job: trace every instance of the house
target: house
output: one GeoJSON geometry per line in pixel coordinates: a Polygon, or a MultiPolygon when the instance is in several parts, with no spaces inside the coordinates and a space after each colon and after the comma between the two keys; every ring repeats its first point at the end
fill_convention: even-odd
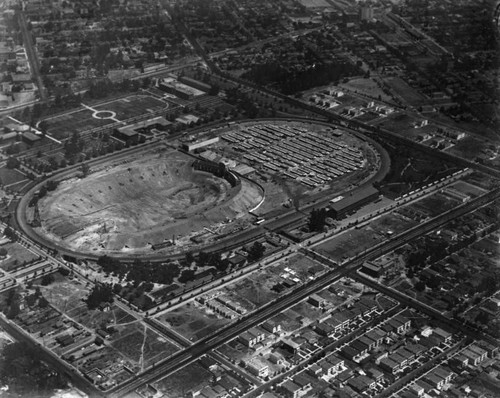
{"type": "Polygon", "coordinates": [[[317,364],[314,364],[308,367],[307,372],[311,375],[315,377],[321,377],[323,373],[323,368],[317,364]]]}
{"type": "Polygon", "coordinates": [[[396,315],[396,316],[387,321],[383,326],[383,330],[390,332],[394,332],[398,334],[403,334],[407,332],[410,328],[411,324],[411,322],[401,315],[396,315]]]}
{"type": "Polygon", "coordinates": [[[325,322],[315,325],[314,329],[316,333],[322,336],[328,337],[334,334],[335,332],[335,327],[329,323],[325,322]]]}
{"type": "Polygon", "coordinates": [[[322,369],[322,374],[326,376],[330,376],[334,374],[335,372],[334,367],[326,358],[322,359],[316,364],[322,369]]]}
{"type": "Polygon", "coordinates": [[[246,331],[239,335],[238,339],[246,346],[251,348],[257,344],[257,342],[256,337],[251,334],[247,331],[246,331]]]}
{"type": "Polygon", "coordinates": [[[416,383],[412,383],[409,388],[411,391],[415,392],[415,393],[418,397],[422,396],[425,392],[424,388],[419,385],[416,383]]]}
{"type": "Polygon", "coordinates": [[[266,331],[273,334],[277,334],[281,332],[282,330],[281,325],[277,322],[271,319],[269,320],[268,320],[261,325],[262,328],[266,331]]]}
{"type": "Polygon", "coordinates": [[[363,355],[367,353],[370,346],[370,342],[366,343],[361,341],[361,338],[357,338],[359,339],[356,339],[350,343],[350,346],[359,352],[359,355],[363,355]]]}
{"type": "Polygon", "coordinates": [[[365,262],[362,267],[360,271],[367,275],[372,277],[374,278],[378,278],[382,275],[382,270],[380,266],[371,262],[365,262]]]}
{"type": "Polygon", "coordinates": [[[487,351],[478,346],[474,344],[473,344],[469,346],[469,350],[476,354],[479,358],[479,362],[483,362],[487,357],[488,355],[487,351]]]}
{"type": "Polygon", "coordinates": [[[282,339],[282,346],[287,350],[295,354],[297,353],[300,348],[301,345],[289,339],[282,339]]]}
{"type": "Polygon", "coordinates": [[[347,383],[353,390],[361,394],[371,388],[374,388],[376,385],[375,381],[366,376],[362,375],[357,377],[350,379],[347,383]]]}
{"type": "Polygon", "coordinates": [[[370,351],[376,347],[376,341],[370,339],[366,334],[357,339],[360,343],[361,344],[365,346],[367,351],[370,351]]]}
{"type": "Polygon", "coordinates": [[[424,376],[424,380],[428,383],[434,388],[438,389],[438,390],[442,389],[445,383],[444,379],[431,371],[431,372],[424,376]]]}
{"type": "Polygon", "coordinates": [[[317,308],[324,308],[328,302],[323,298],[317,294],[312,294],[314,295],[309,296],[308,301],[310,304],[317,308]]]}
{"type": "Polygon", "coordinates": [[[279,389],[285,398],[299,398],[306,394],[302,391],[301,387],[296,384],[290,380],[286,380],[286,381],[282,383],[279,387],[279,389]]]}
{"type": "Polygon", "coordinates": [[[451,333],[447,332],[442,329],[438,327],[439,328],[434,329],[433,333],[434,337],[436,337],[441,341],[445,343],[449,343],[451,341],[452,335],[451,333]]]}
{"type": "Polygon", "coordinates": [[[453,363],[457,366],[461,367],[465,367],[468,366],[470,358],[462,353],[459,353],[452,358],[452,363],[453,363]]]}
{"type": "Polygon", "coordinates": [[[486,351],[489,358],[494,358],[498,352],[499,351],[499,347],[492,344],[483,340],[481,340],[477,342],[477,345],[486,351]]]}
{"type": "Polygon", "coordinates": [[[453,372],[447,368],[442,366],[437,366],[439,367],[435,368],[433,372],[444,380],[445,385],[446,384],[450,383],[453,376],[453,372]]]}
{"type": "Polygon", "coordinates": [[[393,374],[400,370],[400,364],[396,362],[392,359],[388,357],[381,359],[379,365],[382,369],[393,374]]]}
{"type": "Polygon", "coordinates": [[[378,347],[381,343],[382,344],[385,337],[385,333],[379,329],[375,328],[366,333],[365,336],[374,342],[374,348],[378,347]]]}
{"type": "Polygon", "coordinates": [[[381,381],[383,379],[384,375],[384,373],[379,370],[375,368],[371,368],[367,370],[367,373],[371,378],[377,382],[381,381]]]}
{"type": "Polygon", "coordinates": [[[416,384],[422,388],[426,393],[432,390],[434,387],[425,381],[421,379],[420,379],[415,382],[415,384],[416,384]]]}
{"type": "Polygon", "coordinates": [[[342,370],[344,366],[344,360],[335,355],[332,355],[326,358],[326,359],[331,365],[334,372],[337,372],[342,370]]]}
{"type": "Polygon", "coordinates": [[[245,362],[246,369],[252,374],[259,377],[263,378],[268,376],[269,374],[269,366],[257,357],[253,357],[249,360],[245,362]]]}
{"type": "Polygon", "coordinates": [[[264,340],[266,336],[266,335],[263,330],[262,330],[258,327],[253,327],[249,329],[248,328],[248,333],[255,337],[257,343],[258,343],[264,340]]]}
{"type": "Polygon", "coordinates": [[[300,373],[299,373],[293,377],[293,382],[300,387],[302,391],[306,394],[312,389],[312,380],[306,373],[302,372],[300,373]]]}
{"type": "Polygon", "coordinates": [[[42,140],[41,139],[41,137],[31,132],[27,131],[27,132],[22,133],[22,139],[24,143],[25,141],[28,145],[32,145],[38,141],[42,140]]]}
{"type": "Polygon", "coordinates": [[[228,258],[229,265],[233,268],[238,268],[245,265],[245,264],[247,260],[244,256],[239,255],[235,255],[235,256],[228,258]]]}
{"type": "Polygon", "coordinates": [[[360,356],[361,355],[360,351],[354,348],[353,346],[349,345],[344,347],[341,350],[341,352],[347,359],[352,360],[356,357],[360,356]]]}
{"type": "Polygon", "coordinates": [[[282,355],[278,352],[272,352],[267,359],[270,361],[268,362],[286,367],[287,367],[291,366],[290,362],[282,355]]]}
{"type": "Polygon", "coordinates": [[[413,358],[416,358],[426,351],[425,347],[419,344],[410,344],[406,346],[405,345],[405,349],[413,354],[413,358]]]}

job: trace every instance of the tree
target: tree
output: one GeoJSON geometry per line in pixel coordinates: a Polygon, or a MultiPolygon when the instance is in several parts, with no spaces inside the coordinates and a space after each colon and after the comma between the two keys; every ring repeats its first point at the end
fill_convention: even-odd
{"type": "Polygon", "coordinates": [[[8,253],[7,249],[6,249],[2,247],[1,249],[0,247],[0,257],[5,257],[8,253]]]}
{"type": "Polygon", "coordinates": [[[194,256],[192,252],[186,252],[185,257],[185,261],[188,266],[190,266],[195,260],[194,256]]]}
{"type": "Polygon", "coordinates": [[[61,389],[66,387],[66,383],[63,378],[54,369],[50,369],[40,358],[40,353],[35,348],[30,345],[19,342],[6,345],[3,349],[0,361],[0,384],[9,386],[9,396],[20,396],[46,398],[53,396],[55,389],[61,389]]]}
{"type": "Polygon", "coordinates": [[[257,241],[250,248],[248,252],[248,262],[253,262],[258,260],[263,257],[263,256],[265,252],[265,247],[262,243],[257,241]]]}
{"type": "Polygon", "coordinates": [[[38,304],[40,308],[47,308],[49,306],[49,302],[47,301],[45,297],[42,296],[40,297],[39,298],[38,304]]]}
{"type": "Polygon", "coordinates": [[[8,319],[14,319],[20,312],[20,307],[19,300],[17,299],[13,301],[9,307],[6,315],[8,319]]]}
{"type": "Polygon", "coordinates": [[[113,290],[111,284],[96,284],[85,301],[87,305],[88,309],[92,310],[97,308],[101,303],[113,303],[113,290]]]}
{"type": "Polygon", "coordinates": [[[17,241],[17,236],[13,229],[9,226],[8,226],[4,229],[3,233],[7,238],[13,242],[17,241]]]}
{"type": "Polygon", "coordinates": [[[327,213],[326,209],[313,209],[310,216],[308,224],[309,230],[312,232],[322,232],[326,224],[327,213]]]}
{"type": "Polygon", "coordinates": [[[418,292],[422,292],[424,291],[426,286],[425,282],[424,282],[420,280],[421,281],[419,281],[415,284],[415,288],[418,292]]]}
{"type": "Polygon", "coordinates": [[[90,171],[90,168],[87,163],[82,163],[80,169],[84,178],[87,177],[90,171]]]}
{"type": "Polygon", "coordinates": [[[44,286],[46,286],[52,283],[55,279],[53,275],[51,274],[47,274],[43,276],[41,280],[41,284],[44,286]]]}
{"type": "Polygon", "coordinates": [[[188,269],[184,269],[178,279],[179,282],[182,283],[186,283],[192,280],[194,280],[195,272],[195,271],[188,269]]]}
{"type": "Polygon", "coordinates": [[[6,163],[7,168],[12,169],[18,168],[20,166],[20,162],[17,158],[13,157],[9,157],[9,158],[6,163]]]}

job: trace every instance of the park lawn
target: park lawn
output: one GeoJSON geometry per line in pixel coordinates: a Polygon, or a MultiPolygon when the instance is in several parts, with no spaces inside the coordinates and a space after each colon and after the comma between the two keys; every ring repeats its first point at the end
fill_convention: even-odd
{"type": "Polygon", "coordinates": [[[366,250],[376,244],[382,241],[383,238],[378,234],[373,231],[373,229],[368,226],[362,229],[352,229],[345,232],[330,239],[316,247],[318,251],[324,253],[337,262],[341,262],[358,254],[366,250]]]}
{"type": "Polygon", "coordinates": [[[230,323],[229,319],[223,318],[217,315],[211,310],[196,302],[192,302],[184,305],[158,317],[158,320],[178,333],[191,341],[196,341],[203,338],[220,329],[224,326],[230,323]]]}
{"type": "Polygon", "coordinates": [[[193,390],[204,381],[208,381],[213,377],[211,373],[203,368],[197,361],[182,368],[176,372],[159,381],[156,385],[156,388],[164,394],[163,396],[170,398],[186,397],[189,391],[193,390]]]}
{"type": "Polygon", "coordinates": [[[1,246],[6,249],[8,253],[7,257],[2,261],[0,261],[0,268],[7,271],[21,267],[23,265],[38,259],[40,257],[23,246],[15,242],[11,242],[1,246]]]}
{"type": "Polygon", "coordinates": [[[10,169],[6,167],[2,167],[1,169],[0,167],[0,182],[5,186],[6,186],[20,182],[28,179],[24,174],[19,171],[15,169],[10,169]]]}

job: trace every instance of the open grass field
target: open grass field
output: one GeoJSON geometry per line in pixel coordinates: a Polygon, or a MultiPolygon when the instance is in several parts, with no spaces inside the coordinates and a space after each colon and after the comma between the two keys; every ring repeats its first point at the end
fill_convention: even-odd
{"type": "MultiPolygon", "coordinates": [[[[82,107],[75,111],[52,117],[46,119],[48,134],[59,140],[62,140],[69,137],[74,133],[80,133],[94,128],[101,127],[120,121],[124,121],[128,119],[168,108],[169,104],[161,100],[151,96],[139,95],[134,95],[93,106],[87,107],[82,107]],[[94,111],[98,112],[105,111],[112,112],[115,114],[114,118],[105,118],[93,117],[94,111]]],[[[102,116],[111,116],[111,114],[105,115],[103,112],[102,116]]]]}
{"type": "Polygon", "coordinates": [[[47,286],[41,286],[42,293],[53,306],[75,321],[90,329],[94,329],[106,325],[127,325],[138,322],[133,316],[113,304],[109,311],[89,310],[84,301],[89,293],[88,287],[73,280],[62,277],[59,273],[55,273],[56,281],[47,286]]]}
{"type": "Polygon", "coordinates": [[[42,222],[40,233],[51,237],[65,246],[83,252],[110,252],[151,251],[152,246],[174,236],[178,237],[197,232],[218,223],[248,215],[248,210],[261,200],[262,193],[256,185],[244,180],[241,185],[233,187],[225,180],[203,172],[192,170],[193,158],[177,151],[168,149],[163,152],[151,152],[127,163],[121,163],[93,173],[83,179],[75,179],[61,183],[57,189],[39,201],[40,214],[42,222]]]}
{"type": "Polygon", "coordinates": [[[338,87],[364,94],[370,97],[379,99],[379,95],[381,100],[387,101],[391,101],[393,99],[383,92],[383,91],[379,86],[373,79],[369,78],[358,78],[354,79],[349,79],[349,81],[345,83],[340,83],[338,87]]]}
{"type": "Polygon", "coordinates": [[[425,213],[430,217],[435,217],[440,214],[452,209],[459,204],[458,200],[452,199],[447,196],[438,193],[422,199],[408,207],[414,208],[421,212],[425,213]]]}
{"type": "Polygon", "coordinates": [[[426,97],[421,94],[417,91],[411,87],[399,77],[390,77],[383,80],[389,85],[389,86],[396,94],[404,99],[409,105],[414,106],[419,106],[425,104],[427,100],[426,97]]]}
{"type": "Polygon", "coordinates": [[[340,262],[346,259],[354,256],[366,250],[372,246],[381,242],[391,235],[400,233],[417,224],[416,222],[411,221],[396,214],[391,213],[381,217],[358,229],[351,229],[317,246],[318,250],[327,254],[335,261],[340,262]]]}
{"type": "Polygon", "coordinates": [[[120,335],[116,340],[113,336],[112,346],[142,370],[147,368],[159,360],[165,358],[178,351],[177,347],[145,325],[139,324],[118,327],[121,331],[120,335]]]}
{"type": "Polygon", "coordinates": [[[304,6],[308,8],[329,8],[332,6],[325,0],[300,0],[300,3],[304,6]]]}
{"type": "Polygon", "coordinates": [[[132,96],[93,106],[91,107],[98,111],[106,111],[115,112],[117,120],[124,120],[128,119],[167,108],[168,104],[160,99],[149,96],[136,95],[138,96],[132,96]]]}
{"type": "Polygon", "coordinates": [[[382,239],[374,233],[373,229],[368,226],[362,229],[352,229],[325,242],[318,246],[316,246],[319,251],[325,253],[335,261],[337,262],[341,262],[346,259],[360,253],[374,245],[382,241],[382,239]]]}
{"type": "Polygon", "coordinates": [[[2,167],[1,169],[0,167],[0,181],[4,186],[8,186],[12,184],[18,183],[22,181],[26,181],[28,180],[26,176],[22,173],[19,171],[15,169],[10,169],[6,167],[2,167]]]}
{"type": "Polygon", "coordinates": [[[78,133],[98,127],[104,126],[113,122],[113,120],[107,119],[97,119],[92,117],[92,111],[85,108],[80,108],[79,110],[50,118],[46,119],[48,134],[56,139],[61,140],[70,137],[74,132],[78,133]]]}
{"type": "Polygon", "coordinates": [[[230,323],[230,320],[217,315],[211,310],[196,302],[192,302],[161,315],[157,319],[184,337],[192,341],[196,341],[207,336],[226,325],[230,323]]]}
{"type": "Polygon", "coordinates": [[[473,198],[480,196],[486,193],[487,191],[481,188],[464,181],[458,181],[458,182],[452,185],[451,187],[459,191],[472,197],[473,198]]]}
{"type": "Polygon", "coordinates": [[[278,263],[275,265],[253,273],[242,279],[224,288],[224,292],[232,301],[237,302],[249,311],[255,310],[275,299],[281,295],[277,290],[273,290],[274,286],[282,283],[289,278],[298,278],[303,284],[315,275],[322,272],[326,269],[323,265],[301,254],[297,254],[289,259],[278,263]]]}
{"type": "Polygon", "coordinates": [[[173,398],[184,397],[189,396],[189,392],[205,381],[209,380],[213,377],[211,373],[203,368],[199,363],[195,362],[181,368],[181,369],[156,383],[156,388],[162,392],[164,397],[173,398]]]}
{"type": "Polygon", "coordinates": [[[1,246],[6,249],[8,253],[7,257],[4,260],[0,261],[0,268],[7,271],[20,267],[23,263],[32,261],[37,259],[39,255],[36,255],[32,252],[27,249],[23,246],[17,243],[7,243],[1,246]]]}

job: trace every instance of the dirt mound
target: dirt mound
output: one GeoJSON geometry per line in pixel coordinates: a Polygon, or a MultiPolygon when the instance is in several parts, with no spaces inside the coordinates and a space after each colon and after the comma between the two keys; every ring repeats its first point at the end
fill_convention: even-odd
{"type": "Polygon", "coordinates": [[[242,193],[242,185],[233,187],[225,180],[203,172],[193,171],[191,165],[194,159],[179,152],[172,151],[161,155],[156,154],[123,164],[111,166],[91,174],[85,178],[62,182],[57,189],[39,201],[40,214],[42,226],[40,232],[75,250],[87,252],[104,251],[151,250],[151,245],[184,233],[199,229],[223,218],[236,218],[246,213],[261,198],[260,193],[245,184],[245,194],[242,193]]]}

